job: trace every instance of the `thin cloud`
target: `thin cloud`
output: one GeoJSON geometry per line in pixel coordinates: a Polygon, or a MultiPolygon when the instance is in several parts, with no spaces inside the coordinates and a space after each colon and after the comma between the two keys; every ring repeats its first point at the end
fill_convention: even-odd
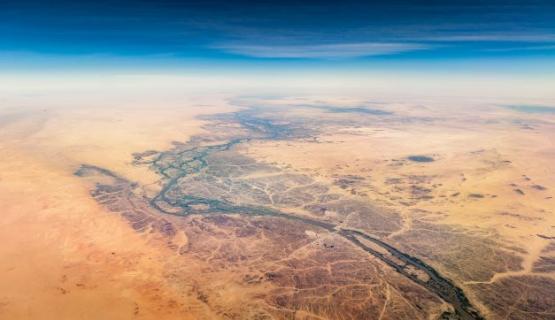
{"type": "Polygon", "coordinates": [[[555,45],[544,45],[542,46],[524,46],[518,47],[500,48],[496,48],[486,49],[483,51],[496,52],[501,52],[522,51],[548,51],[555,50],[555,45]]]}
{"type": "Polygon", "coordinates": [[[423,37],[418,40],[430,41],[451,42],[531,42],[529,43],[538,42],[555,42],[555,34],[468,34],[466,35],[451,35],[428,37],[423,37]]]}
{"type": "Polygon", "coordinates": [[[310,58],[323,59],[346,58],[352,58],[398,54],[405,52],[430,49],[430,46],[416,43],[378,43],[373,42],[369,43],[347,43],[331,44],[309,45],[244,45],[240,44],[222,45],[217,48],[233,54],[259,58],[310,58]]]}

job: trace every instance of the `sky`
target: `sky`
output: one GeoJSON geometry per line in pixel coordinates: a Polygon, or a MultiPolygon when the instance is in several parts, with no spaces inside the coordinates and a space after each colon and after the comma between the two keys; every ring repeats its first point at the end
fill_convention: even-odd
{"type": "Polygon", "coordinates": [[[86,70],[113,70],[154,71],[197,70],[216,73],[232,70],[253,70],[260,72],[271,70],[330,70],[346,72],[366,71],[443,72],[523,73],[541,76],[555,70],[555,0],[546,0],[420,1],[416,0],[364,1],[352,0],[330,1],[268,1],[225,1],[217,0],[179,1],[175,0],[145,1],[116,0],[112,1],[0,0],[0,70],[7,72],[29,72],[41,70],[81,71],[86,70]]]}

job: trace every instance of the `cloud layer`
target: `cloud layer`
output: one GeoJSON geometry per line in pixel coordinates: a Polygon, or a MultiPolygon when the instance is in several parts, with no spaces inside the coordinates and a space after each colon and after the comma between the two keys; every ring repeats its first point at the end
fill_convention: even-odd
{"type": "Polygon", "coordinates": [[[368,42],[366,43],[341,43],[333,44],[311,45],[244,45],[240,44],[219,46],[218,48],[230,53],[251,57],[262,58],[318,58],[323,59],[346,58],[352,58],[372,56],[389,55],[412,51],[429,49],[430,47],[426,45],[414,43],[386,43],[368,42]]]}

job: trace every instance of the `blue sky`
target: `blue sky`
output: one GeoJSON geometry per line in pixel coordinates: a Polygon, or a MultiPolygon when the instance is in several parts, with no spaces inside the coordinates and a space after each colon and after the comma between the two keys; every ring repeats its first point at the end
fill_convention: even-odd
{"type": "Polygon", "coordinates": [[[76,70],[91,68],[122,69],[168,69],[184,67],[211,68],[282,68],[393,69],[411,68],[420,70],[460,68],[470,65],[477,69],[486,68],[492,72],[515,68],[521,72],[555,70],[555,0],[513,1],[509,0],[453,1],[291,1],[238,1],[28,1],[4,0],[0,4],[0,68],[25,71],[53,68],[76,70]]]}

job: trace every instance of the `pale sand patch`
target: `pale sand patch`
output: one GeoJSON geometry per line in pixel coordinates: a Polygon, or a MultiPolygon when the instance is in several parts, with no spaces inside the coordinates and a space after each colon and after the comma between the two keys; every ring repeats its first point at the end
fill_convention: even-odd
{"type": "Polygon", "coordinates": [[[87,189],[76,177],[47,166],[14,151],[3,149],[8,155],[0,165],[0,202],[2,206],[2,221],[0,225],[0,267],[2,271],[0,285],[1,317],[8,319],[74,319],[129,318],[137,313],[147,318],[155,315],[165,319],[183,318],[187,316],[175,308],[165,307],[178,298],[163,286],[161,265],[155,263],[164,257],[164,251],[148,243],[146,239],[135,233],[118,216],[104,212],[90,197],[87,189]],[[163,293],[153,291],[162,289],[163,293]]]}

